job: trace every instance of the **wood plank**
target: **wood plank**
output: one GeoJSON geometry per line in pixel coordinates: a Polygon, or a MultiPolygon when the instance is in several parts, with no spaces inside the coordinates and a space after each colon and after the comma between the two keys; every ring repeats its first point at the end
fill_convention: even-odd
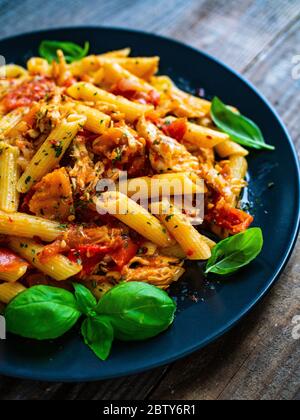
{"type": "MultiPolygon", "coordinates": [[[[272,291],[247,319],[216,344],[175,364],[155,392],[150,397],[154,399],[166,398],[177,399],[294,399],[299,395],[300,383],[300,343],[292,338],[292,321],[295,315],[300,315],[300,242],[299,240],[293,257],[277,285],[272,291]]],[[[299,152],[300,148],[300,130],[298,116],[300,105],[300,96],[295,94],[300,82],[291,79],[292,55],[298,52],[295,48],[300,43],[300,22],[298,22],[265,53],[246,74],[271,100],[277,108],[288,126],[299,152]]]]}
{"type": "Polygon", "coordinates": [[[1,35],[4,36],[35,29],[63,26],[89,24],[111,26],[129,27],[154,32],[172,37],[208,51],[240,71],[261,52],[281,33],[299,16],[299,0],[244,0],[240,2],[224,0],[157,0],[138,1],[124,0],[107,0],[91,4],[89,1],[83,2],[79,0],[52,0],[40,8],[40,0],[25,0],[21,2],[15,2],[12,9],[10,1],[6,0],[1,6],[0,13],[1,35]],[[35,10],[39,10],[38,17],[35,10]],[[22,15],[22,19],[15,18],[22,15]]]}
{"type": "Polygon", "coordinates": [[[168,369],[167,367],[157,368],[139,375],[130,376],[118,379],[89,383],[52,383],[35,381],[21,380],[12,378],[0,377],[0,400],[75,400],[115,400],[119,399],[126,400],[134,399],[139,400],[143,400],[145,396],[152,392],[154,388],[168,369]]]}

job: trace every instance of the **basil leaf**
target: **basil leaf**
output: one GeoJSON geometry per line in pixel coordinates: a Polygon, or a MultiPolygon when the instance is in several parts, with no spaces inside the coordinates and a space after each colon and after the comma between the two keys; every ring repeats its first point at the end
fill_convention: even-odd
{"type": "Polygon", "coordinates": [[[114,333],[113,328],[108,320],[104,317],[90,317],[85,320],[82,325],[81,331],[84,338],[85,344],[89,346],[94,353],[102,360],[106,360],[110,353],[114,337],[114,333]]]}
{"type": "Polygon", "coordinates": [[[218,243],[213,249],[211,258],[208,260],[205,273],[213,273],[221,275],[225,275],[233,273],[242,267],[248,264],[258,256],[262,249],[263,245],[263,236],[260,228],[251,228],[246,231],[226,239],[218,243]]]}
{"type": "Polygon", "coordinates": [[[241,115],[234,112],[219,99],[220,98],[215,97],[212,102],[211,113],[212,118],[217,127],[230,136],[233,141],[247,147],[257,149],[275,150],[276,147],[266,144],[262,133],[259,127],[251,120],[241,115]]]}
{"type": "Polygon", "coordinates": [[[82,313],[88,316],[88,315],[92,313],[94,309],[97,304],[97,300],[96,299],[93,295],[88,288],[81,284],[76,283],[72,283],[75,290],[75,296],[77,303],[78,307],[82,313]]]}
{"type": "Polygon", "coordinates": [[[84,47],[82,47],[74,43],[70,42],[56,41],[52,41],[46,40],[42,41],[39,47],[39,55],[44,58],[51,64],[55,59],[57,62],[57,50],[59,49],[63,51],[66,61],[69,63],[80,60],[88,54],[90,46],[89,42],[85,42],[84,47]]]}
{"type": "Polygon", "coordinates": [[[5,310],[5,314],[7,329],[10,332],[27,338],[31,338],[39,340],[54,339],[62,335],[74,326],[81,315],[74,296],[66,290],[54,287],[40,285],[28,289],[20,294],[9,303],[5,310]]]}
{"type": "Polygon", "coordinates": [[[142,282],[128,282],[116,286],[106,293],[99,302],[95,309],[97,314],[107,316],[114,330],[114,336],[118,339],[127,341],[132,340],[143,340],[155,336],[168,328],[173,321],[176,308],[175,302],[171,299],[167,293],[156,287],[142,282]]]}

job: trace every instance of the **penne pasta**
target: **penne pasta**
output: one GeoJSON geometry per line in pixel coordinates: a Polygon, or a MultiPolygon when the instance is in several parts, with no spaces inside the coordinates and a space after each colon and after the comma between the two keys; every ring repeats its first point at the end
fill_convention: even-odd
{"type": "Polygon", "coordinates": [[[76,105],[76,109],[77,113],[86,117],[86,121],[84,125],[86,129],[94,133],[99,134],[103,134],[109,126],[110,124],[111,118],[107,115],[103,113],[98,110],[91,107],[79,104],[76,105]]]}
{"type": "Polygon", "coordinates": [[[34,184],[40,180],[45,175],[51,171],[59,162],[79,130],[82,128],[86,121],[86,117],[81,115],[71,114],[65,119],[53,130],[32,159],[19,181],[17,187],[18,191],[22,193],[28,192],[34,184]]]}
{"type": "Polygon", "coordinates": [[[17,282],[11,283],[5,282],[7,283],[0,284],[0,302],[7,304],[17,296],[17,295],[26,290],[26,288],[22,284],[17,282]]]}
{"type": "Polygon", "coordinates": [[[63,231],[62,227],[59,223],[45,219],[23,213],[6,213],[0,210],[0,234],[9,235],[16,235],[28,238],[40,237],[44,241],[49,242],[54,241],[57,237],[61,235],[63,231]]]}
{"type": "Polygon", "coordinates": [[[131,48],[125,48],[123,49],[111,51],[98,55],[98,58],[122,58],[127,57],[129,56],[131,52],[131,48]]]}
{"type": "Polygon", "coordinates": [[[145,238],[161,247],[169,246],[172,242],[172,241],[165,228],[157,219],[141,206],[123,194],[118,192],[114,193],[108,192],[101,195],[102,200],[98,199],[96,201],[98,211],[101,209],[112,215],[125,224],[142,235],[145,238]]]}
{"type": "Polygon", "coordinates": [[[12,250],[25,259],[33,266],[45,274],[58,281],[65,280],[76,275],[82,270],[82,265],[71,262],[66,256],[60,254],[50,257],[45,261],[40,262],[39,255],[43,249],[43,246],[37,243],[32,240],[23,238],[15,237],[11,237],[9,240],[9,246],[12,250]]]}
{"type": "Polygon", "coordinates": [[[151,83],[163,96],[164,100],[171,101],[171,106],[170,111],[173,111],[177,117],[200,118],[210,115],[211,102],[201,98],[194,96],[179,89],[168,76],[159,76],[151,78],[151,83]]]}
{"type": "Polygon", "coordinates": [[[210,258],[211,254],[210,248],[206,240],[193,226],[185,215],[178,209],[171,204],[165,201],[161,201],[160,212],[158,216],[159,220],[163,223],[170,233],[176,240],[182,248],[188,259],[195,260],[206,260],[210,258]]]}
{"type": "Polygon", "coordinates": [[[34,75],[39,74],[37,75],[51,76],[52,68],[50,64],[46,60],[39,57],[33,57],[27,61],[27,68],[30,74],[34,75]]]}
{"type": "MultiPolygon", "coordinates": [[[[183,140],[192,144],[200,148],[212,148],[219,144],[229,140],[229,136],[226,134],[216,130],[209,128],[193,123],[187,122],[187,129],[183,137],[183,140]]],[[[177,120],[173,117],[165,117],[165,123],[171,123],[177,120]]]]}
{"type": "Polygon", "coordinates": [[[114,95],[93,85],[90,83],[80,82],[75,84],[68,88],[67,92],[72,98],[77,99],[81,99],[87,101],[99,102],[97,101],[108,103],[116,106],[120,112],[124,114],[126,119],[130,122],[133,122],[145,113],[152,110],[153,106],[145,105],[138,103],[132,102],[123,97],[114,95]]]}
{"type": "Polygon", "coordinates": [[[2,139],[13,127],[14,127],[21,121],[24,116],[28,111],[28,108],[24,107],[20,107],[10,112],[4,116],[0,117],[0,135],[2,139]]]}
{"type": "Polygon", "coordinates": [[[109,88],[121,81],[125,80],[130,83],[130,85],[135,91],[144,92],[149,93],[147,92],[155,91],[155,88],[141,78],[138,77],[131,73],[120,65],[120,64],[112,62],[104,63],[101,74],[101,77],[95,82],[109,88]]]}
{"type": "Polygon", "coordinates": [[[106,62],[112,62],[116,63],[120,65],[131,73],[138,77],[146,80],[150,80],[153,75],[157,73],[160,59],[157,57],[118,57],[114,58],[110,57],[104,57],[98,56],[98,59],[101,64],[104,64],[106,62]]]}
{"type": "Polygon", "coordinates": [[[204,183],[196,176],[195,177],[191,174],[187,173],[172,173],[168,174],[155,175],[152,177],[146,177],[134,178],[124,181],[118,183],[117,190],[131,197],[136,194],[139,194],[140,199],[153,198],[160,198],[166,194],[169,196],[182,195],[204,194],[206,190],[204,183]]]}
{"type": "Polygon", "coordinates": [[[226,158],[233,155],[243,156],[244,157],[248,155],[249,153],[247,150],[240,145],[230,140],[221,143],[217,145],[216,145],[215,149],[220,158],[226,158]]]}
{"type": "Polygon", "coordinates": [[[234,195],[234,200],[232,201],[232,205],[236,205],[239,198],[241,194],[242,189],[246,186],[245,178],[247,173],[248,167],[247,160],[242,156],[237,155],[233,155],[229,157],[228,165],[230,170],[230,174],[232,179],[232,191],[234,195]]]}
{"type": "Polygon", "coordinates": [[[19,177],[19,169],[17,161],[20,153],[18,148],[10,145],[0,141],[0,210],[11,213],[17,211],[19,203],[19,195],[17,189],[17,184],[19,177]]]}
{"type": "Polygon", "coordinates": [[[12,272],[0,272],[0,280],[2,280],[8,282],[15,282],[25,275],[26,272],[28,268],[28,264],[26,263],[27,264],[23,263],[25,264],[19,267],[19,268],[12,272]]]}
{"type": "Polygon", "coordinates": [[[4,75],[5,78],[9,79],[13,79],[17,78],[17,79],[26,77],[28,74],[25,68],[22,67],[14,64],[7,64],[9,65],[1,66],[1,74],[4,75]]]}

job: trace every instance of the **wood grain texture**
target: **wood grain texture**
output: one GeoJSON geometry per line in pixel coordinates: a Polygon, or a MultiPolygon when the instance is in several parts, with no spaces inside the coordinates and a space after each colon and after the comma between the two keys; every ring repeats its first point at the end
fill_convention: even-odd
{"type": "MultiPolygon", "coordinates": [[[[151,31],[178,39],[207,51],[245,74],[274,104],[286,123],[300,152],[300,131],[299,120],[300,98],[299,92],[300,82],[292,79],[292,56],[300,53],[300,15],[299,0],[243,0],[238,2],[233,0],[111,0],[107,1],[71,0],[44,2],[36,0],[17,0],[13,2],[0,0],[0,15],[1,37],[36,29],[84,24],[126,27],[151,31]]],[[[166,399],[300,399],[299,342],[292,339],[292,320],[295,315],[300,315],[300,242],[295,253],[280,280],[269,294],[239,326],[210,346],[172,365],[134,376],[89,384],[53,384],[0,377],[0,400],[46,399],[166,399]]]]}

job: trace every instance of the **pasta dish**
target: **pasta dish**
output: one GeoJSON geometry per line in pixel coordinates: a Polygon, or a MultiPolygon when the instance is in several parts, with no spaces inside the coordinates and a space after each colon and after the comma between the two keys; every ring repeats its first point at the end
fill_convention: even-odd
{"type": "MultiPolygon", "coordinates": [[[[166,322],[150,333],[149,324],[143,327],[147,334],[129,333],[133,327],[120,326],[120,321],[107,321],[113,298],[114,289],[126,296],[126,287],[144,287],[145,294],[156,303],[162,295],[166,301],[171,300],[164,291],[183,276],[185,260],[207,261],[206,275],[227,275],[246,265],[258,255],[262,246],[261,230],[257,228],[248,229],[253,222],[253,217],[239,207],[241,193],[246,184],[248,148],[272,150],[265,142],[259,128],[232,106],[225,105],[218,97],[211,101],[179,89],[168,76],[159,75],[159,57],[130,57],[130,48],[99,54],[87,55],[87,51],[73,43],[47,41],[40,47],[40,57],[29,58],[27,69],[11,63],[5,66],[5,76],[0,81],[0,298],[10,331],[31,338],[43,339],[54,338],[60,334],[43,330],[38,334],[17,326],[23,316],[14,307],[22,296],[30,307],[30,289],[51,292],[45,301],[55,303],[60,293],[72,295],[75,286],[78,312],[70,321],[72,327],[80,316],[92,313],[83,309],[83,296],[95,305],[102,305],[97,314],[102,315],[101,330],[119,339],[145,339],[167,328],[173,320],[175,308],[171,308],[166,322]],[[141,199],[151,195],[151,187],[135,200],[136,186],[142,181],[148,187],[154,181],[157,187],[153,202],[142,207],[141,199]],[[175,185],[187,187],[191,210],[182,207],[176,199],[175,185]],[[194,212],[197,195],[202,197],[202,214],[199,222],[194,212]],[[105,179],[115,186],[113,192],[98,186],[105,179]],[[122,174],[126,174],[128,189],[122,189],[122,174]],[[171,185],[168,195],[163,192],[166,184],[171,185]],[[104,313],[105,298],[108,303],[104,313]]],[[[107,358],[93,344],[86,324],[83,333],[86,342],[100,358],[107,358]]],[[[49,324],[55,324],[58,308],[49,310],[49,324]]],[[[142,329],[148,315],[139,320],[142,329]]],[[[138,290],[132,291],[133,299],[140,295],[138,290]]]]}

